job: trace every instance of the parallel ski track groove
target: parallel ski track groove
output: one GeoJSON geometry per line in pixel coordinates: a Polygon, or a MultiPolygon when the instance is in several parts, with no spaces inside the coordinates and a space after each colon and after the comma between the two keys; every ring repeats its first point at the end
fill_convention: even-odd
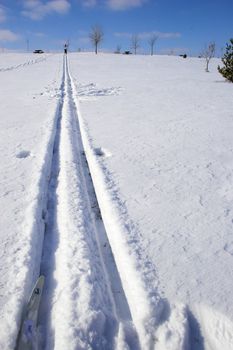
{"type": "MultiPolygon", "coordinates": [[[[48,188],[47,201],[45,210],[46,214],[45,221],[45,230],[44,241],[42,251],[42,257],[40,267],[40,274],[46,276],[46,281],[42,298],[42,304],[39,315],[39,323],[42,329],[41,332],[45,333],[49,332],[48,328],[51,321],[46,308],[52,304],[52,289],[51,285],[55,283],[53,277],[53,272],[55,268],[55,253],[59,238],[57,234],[52,233],[58,229],[55,229],[56,205],[57,196],[56,191],[58,179],[59,167],[59,145],[60,145],[62,110],[64,99],[65,70],[64,62],[63,63],[63,73],[61,87],[61,97],[59,103],[57,122],[53,148],[52,153],[51,169],[48,188]]],[[[40,344],[41,348],[45,348],[45,343],[43,338],[42,340],[42,344],[40,344]]],[[[49,346],[53,346],[51,342],[49,346]]]]}
{"type": "MultiPolygon", "coordinates": [[[[65,306],[61,304],[63,300],[68,301],[67,296],[60,301],[59,283],[59,273],[55,280],[56,270],[63,269],[64,257],[60,257],[60,268],[58,259],[60,254],[59,247],[64,240],[60,231],[60,222],[65,218],[61,218],[63,209],[67,209],[66,205],[59,209],[59,193],[65,193],[66,189],[63,183],[59,178],[64,173],[62,158],[63,147],[61,140],[63,136],[63,127],[64,111],[69,110],[75,131],[71,132],[69,141],[74,152],[76,152],[75,158],[80,165],[79,174],[86,208],[91,214],[92,218],[91,223],[92,231],[91,244],[98,247],[99,260],[101,261],[102,271],[107,288],[108,298],[110,299],[112,307],[112,313],[118,324],[117,326],[113,326],[113,332],[111,342],[104,348],[111,349],[118,344],[115,343],[120,324],[123,324],[123,329],[124,337],[128,347],[132,349],[140,349],[137,333],[133,324],[129,307],[121,282],[120,278],[103,223],[101,219],[100,210],[95,194],[94,186],[92,181],[84,151],[79,124],[78,115],[74,99],[74,92],[72,87],[70,74],[68,68],[67,57],[64,55],[63,70],[63,75],[61,89],[62,91],[60,111],[58,118],[56,134],[54,144],[50,181],[48,190],[47,209],[47,220],[41,265],[41,274],[44,274],[46,279],[44,295],[40,312],[39,322],[42,338],[40,346],[44,349],[60,349],[64,348],[64,344],[59,344],[59,330],[56,329],[56,322],[52,327],[52,323],[53,314],[49,311],[55,302],[55,310],[61,311],[65,306]]],[[[79,310],[72,310],[72,315],[78,315],[79,310]]],[[[69,348],[74,349],[79,348],[77,344],[69,348]]],[[[71,289],[66,288],[68,293],[74,293],[71,289]]],[[[88,239],[89,232],[87,232],[87,246],[88,244],[88,239]]],[[[62,274],[66,274],[65,266],[62,274]]]]}

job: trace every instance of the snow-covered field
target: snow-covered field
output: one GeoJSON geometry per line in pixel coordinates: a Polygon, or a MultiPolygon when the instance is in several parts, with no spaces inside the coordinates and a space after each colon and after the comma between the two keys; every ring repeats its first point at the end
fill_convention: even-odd
{"type": "Polygon", "coordinates": [[[204,72],[205,64],[202,59],[161,56],[138,56],[78,54],[68,54],[68,62],[60,55],[1,54],[0,59],[1,93],[0,143],[1,157],[0,180],[1,227],[0,242],[1,263],[0,292],[0,349],[14,349],[22,316],[32,288],[40,273],[46,277],[38,323],[38,342],[41,349],[166,349],[222,350],[233,349],[233,309],[231,298],[233,287],[233,139],[232,84],[226,83],[216,70],[219,60],[211,60],[210,73],[204,72]]]}

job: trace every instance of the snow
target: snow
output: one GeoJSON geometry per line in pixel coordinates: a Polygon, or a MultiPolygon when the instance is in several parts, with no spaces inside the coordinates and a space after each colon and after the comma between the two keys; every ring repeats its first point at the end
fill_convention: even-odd
{"type": "Polygon", "coordinates": [[[39,345],[45,349],[178,349],[233,349],[233,325],[231,295],[233,284],[232,258],[233,254],[232,228],[233,140],[232,85],[225,82],[216,70],[219,60],[212,59],[209,73],[205,73],[205,63],[202,59],[161,56],[131,56],[104,54],[97,55],[82,53],[68,55],[68,62],[60,55],[11,54],[0,54],[1,95],[0,145],[1,157],[0,181],[1,193],[0,243],[1,249],[0,308],[0,349],[14,349],[22,315],[34,284],[39,274],[45,275],[45,285],[38,320],[39,345]]]}
{"type": "Polygon", "coordinates": [[[218,60],[213,60],[211,72],[206,74],[203,60],[168,57],[129,57],[101,55],[95,58],[84,55],[70,57],[71,74],[76,79],[77,89],[80,93],[80,107],[82,115],[86,122],[93,148],[101,147],[111,153],[112,157],[98,159],[102,164],[102,169],[107,169],[111,183],[127,210],[127,214],[132,220],[142,238],[140,243],[141,257],[146,257],[153,265],[154,278],[158,284],[160,296],[172,302],[179,302],[188,304],[191,310],[194,303],[202,303],[221,311],[229,317],[233,314],[230,303],[232,286],[232,264],[230,255],[225,252],[231,241],[232,223],[231,218],[232,155],[232,108],[231,104],[232,86],[224,81],[216,71],[218,60]],[[117,94],[103,97],[101,91],[117,89],[117,94]],[[96,93],[91,99],[89,91],[96,85],[96,93]],[[86,96],[82,93],[86,86],[86,96]]]}
{"type": "Polygon", "coordinates": [[[29,53],[25,54],[19,54],[5,53],[0,55],[0,72],[4,72],[26,67],[30,65],[45,61],[48,56],[49,58],[49,54],[37,55],[33,55],[29,53]]]}
{"type": "MultiPolygon", "coordinates": [[[[23,306],[27,300],[39,271],[38,262],[40,258],[43,239],[43,222],[42,218],[43,200],[50,164],[50,149],[53,143],[54,131],[54,123],[58,100],[57,96],[61,82],[61,73],[62,57],[54,55],[49,64],[45,61],[34,65],[29,65],[25,68],[0,73],[2,81],[0,99],[1,106],[0,137],[1,167],[0,173],[1,179],[1,216],[0,220],[1,230],[1,284],[0,313],[1,330],[0,345],[1,349],[10,349],[14,347],[23,306]]],[[[17,55],[13,61],[24,62],[25,56],[17,55]]],[[[2,60],[7,58],[1,55],[2,60]]]]}

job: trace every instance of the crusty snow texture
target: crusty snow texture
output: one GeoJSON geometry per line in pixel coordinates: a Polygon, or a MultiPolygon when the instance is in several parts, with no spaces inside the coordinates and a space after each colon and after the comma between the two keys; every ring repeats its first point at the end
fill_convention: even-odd
{"type": "Polygon", "coordinates": [[[224,81],[217,71],[218,60],[212,60],[209,74],[204,71],[205,64],[201,59],[160,56],[141,56],[70,54],[67,58],[59,54],[36,57],[29,54],[2,54],[0,58],[1,92],[0,148],[1,152],[0,185],[1,190],[0,245],[1,260],[0,295],[0,349],[14,350],[23,313],[32,288],[39,274],[45,275],[45,285],[38,320],[38,346],[44,349],[153,349],[166,350],[205,349],[224,350],[233,349],[233,310],[231,294],[233,289],[232,257],[233,253],[232,228],[233,214],[233,141],[232,86],[224,81]]]}

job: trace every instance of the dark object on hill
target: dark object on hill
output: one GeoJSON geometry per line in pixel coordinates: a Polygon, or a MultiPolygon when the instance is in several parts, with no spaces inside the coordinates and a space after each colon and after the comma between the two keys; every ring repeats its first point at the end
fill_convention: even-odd
{"type": "Polygon", "coordinates": [[[44,51],[39,49],[40,50],[34,50],[33,54],[34,53],[40,54],[44,53],[44,51]]]}
{"type": "Polygon", "coordinates": [[[178,56],[185,58],[187,58],[187,54],[181,54],[178,56]]]}
{"type": "Polygon", "coordinates": [[[124,54],[128,55],[133,54],[129,51],[125,51],[124,54]]]}
{"type": "Polygon", "coordinates": [[[219,65],[218,67],[218,71],[223,75],[223,77],[227,79],[228,81],[233,82],[233,37],[231,40],[230,38],[230,42],[226,47],[226,51],[223,57],[222,56],[222,61],[224,65],[221,69],[219,65]]]}
{"type": "Polygon", "coordinates": [[[64,46],[64,54],[67,54],[69,45],[69,43],[65,43],[64,46]]]}

